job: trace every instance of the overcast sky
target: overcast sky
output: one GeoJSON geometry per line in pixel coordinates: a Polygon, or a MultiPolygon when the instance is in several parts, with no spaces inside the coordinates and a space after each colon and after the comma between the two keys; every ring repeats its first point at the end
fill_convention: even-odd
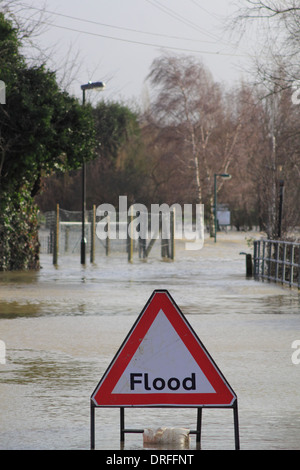
{"type": "MultiPolygon", "coordinates": [[[[224,30],[226,20],[237,11],[238,0],[135,0],[29,0],[21,2],[28,7],[18,13],[23,16],[31,14],[38,15],[38,9],[45,7],[43,31],[35,40],[44,50],[50,47],[51,53],[51,68],[62,69],[67,60],[67,52],[72,49],[71,57],[76,57],[76,65],[72,71],[75,78],[68,91],[81,97],[80,85],[89,81],[102,81],[106,82],[105,97],[111,100],[140,101],[145,89],[145,80],[153,60],[165,50],[175,54],[191,54],[202,59],[211,72],[216,81],[225,82],[231,86],[246,74],[242,70],[249,65],[249,56],[254,52],[248,41],[238,45],[224,30]]],[[[98,96],[94,96],[91,100],[94,103],[98,96]]]]}

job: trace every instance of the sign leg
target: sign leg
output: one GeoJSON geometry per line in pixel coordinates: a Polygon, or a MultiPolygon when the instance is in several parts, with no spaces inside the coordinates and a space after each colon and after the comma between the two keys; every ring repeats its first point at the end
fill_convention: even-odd
{"type": "Polygon", "coordinates": [[[197,424],[196,441],[196,447],[197,449],[201,449],[201,438],[202,420],[202,408],[198,407],[200,408],[197,408],[197,424]]]}
{"type": "Polygon", "coordinates": [[[120,410],[120,439],[121,443],[124,443],[125,439],[125,431],[124,433],[125,425],[125,418],[124,407],[121,407],[120,410]]]}
{"type": "Polygon", "coordinates": [[[91,450],[94,450],[95,448],[95,406],[92,401],[91,403],[90,410],[90,442],[91,450]]]}
{"type": "Polygon", "coordinates": [[[239,428],[238,411],[238,407],[237,400],[236,400],[233,406],[234,421],[234,425],[235,443],[235,448],[236,450],[240,450],[240,445],[239,432],[239,428]]]}

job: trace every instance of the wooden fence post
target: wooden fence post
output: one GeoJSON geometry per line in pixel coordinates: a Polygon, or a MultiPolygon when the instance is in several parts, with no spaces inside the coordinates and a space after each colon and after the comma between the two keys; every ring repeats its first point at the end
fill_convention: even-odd
{"type": "Polygon", "coordinates": [[[53,264],[56,265],[57,265],[59,248],[59,204],[57,204],[56,207],[55,221],[54,236],[53,256],[53,264]]]}
{"type": "Polygon", "coordinates": [[[93,205],[92,212],[91,231],[91,239],[90,258],[90,262],[93,263],[94,263],[95,259],[95,239],[96,221],[96,205],[93,205]]]}

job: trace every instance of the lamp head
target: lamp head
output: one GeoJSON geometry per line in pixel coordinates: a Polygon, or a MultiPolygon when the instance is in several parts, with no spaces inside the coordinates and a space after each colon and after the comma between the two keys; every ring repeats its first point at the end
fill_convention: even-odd
{"type": "Polygon", "coordinates": [[[100,81],[96,82],[92,82],[90,80],[87,84],[81,85],[81,89],[83,90],[92,89],[96,89],[96,88],[100,89],[104,89],[105,87],[105,83],[100,81]]]}
{"type": "Polygon", "coordinates": [[[232,176],[229,174],[226,173],[218,175],[222,177],[222,178],[231,179],[232,176]]]}

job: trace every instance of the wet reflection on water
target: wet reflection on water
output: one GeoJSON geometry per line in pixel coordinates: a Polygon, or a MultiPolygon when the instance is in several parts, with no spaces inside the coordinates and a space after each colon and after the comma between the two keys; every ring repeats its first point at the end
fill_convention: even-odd
{"type": "MultiPolygon", "coordinates": [[[[42,271],[33,273],[0,273],[0,339],[6,343],[6,362],[0,365],[0,449],[72,449],[89,448],[89,397],[154,289],[168,289],[215,360],[239,398],[241,449],[299,449],[300,418],[299,367],[291,363],[291,343],[300,337],[299,313],[300,307],[298,292],[266,283],[259,283],[245,277],[244,257],[239,256],[239,251],[248,251],[243,235],[234,239],[220,237],[216,247],[208,241],[204,249],[198,252],[177,251],[175,263],[167,263],[151,258],[146,264],[135,260],[133,264],[128,264],[125,255],[98,259],[96,264],[81,267],[78,257],[60,258],[58,269],[52,266],[50,256],[42,256],[42,271]]],[[[167,426],[195,428],[196,410],[133,410],[126,411],[127,427],[141,428],[167,426]]],[[[202,448],[234,448],[232,410],[203,410],[202,448]]],[[[119,411],[110,409],[98,409],[96,413],[96,448],[119,449],[119,411]]],[[[125,449],[139,449],[144,446],[141,435],[127,435],[125,449]]],[[[191,437],[191,449],[195,448],[195,438],[191,437]]]]}

